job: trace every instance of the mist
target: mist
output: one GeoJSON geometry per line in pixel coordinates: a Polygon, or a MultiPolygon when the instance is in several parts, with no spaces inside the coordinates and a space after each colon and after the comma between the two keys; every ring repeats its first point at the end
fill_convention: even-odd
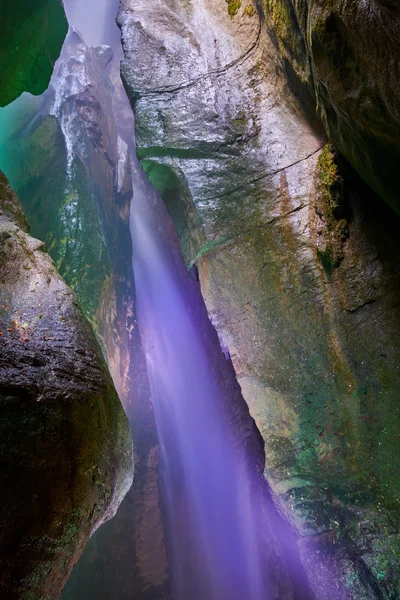
{"type": "Polygon", "coordinates": [[[120,32],[115,22],[119,6],[119,0],[64,0],[64,4],[69,24],[79,30],[87,45],[96,46],[105,44],[110,46],[115,50],[120,48],[120,32]]]}

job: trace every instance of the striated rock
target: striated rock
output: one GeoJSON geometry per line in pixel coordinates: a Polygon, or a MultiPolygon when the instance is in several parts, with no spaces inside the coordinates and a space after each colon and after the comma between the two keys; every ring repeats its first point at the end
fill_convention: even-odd
{"type": "Polygon", "coordinates": [[[350,3],[343,0],[302,1],[294,0],[259,0],[258,7],[264,12],[266,24],[273,34],[283,60],[284,66],[294,87],[298,89],[305,86],[314,97],[318,113],[325,127],[328,137],[368,184],[399,213],[400,209],[398,184],[396,171],[400,156],[399,134],[400,130],[400,48],[398,43],[400,32],[400,8],[398,3],[392,0],[356,0],[350,3]]]}
{"type": "Polygon", "coordinates": [[[21,205],[2,173],[0,183],[0,349],[0,381],[1,415],[0,424],[1,486],[4,491],[1,510],[0,545],[0,594],[2,598],[31,600],[58,598],[65,582],[91,534],[106,520],[113,516],[132,482],[132,444],[127,420],[120,404],[99,348],[74,294],[60,277],[43,244],[29,235],[21,205]]]}
{"type": "Polygon", "coordinates": [[[0,20],[2,28],[0,39],[0,106],[5,106],[11,102],[24,91],[28,91],[34,94],[40,94],[47,88],[53,69],[54,63],[59,55],[63,41],[67,31],[67,22],[61,0],[16,0],[12,2],[2,2],[0,6],[0,20]]]}
{"type": "MultiPolygon", "coordinates": [[[[311,113],[312,95],[306,84],[311,76],[307,63],[288,86],[280,52],[265,33],[256,3],[207,0],[189,2],[122,0],[119,18],[125,56],[121,71],[136,114],[138,153],[148,177],[161,192],[181,236],[182,251],[189,268],[196,263],[209,316],[217,330],[223,349],[230,354],[244,398],[264,440],[266,457],[265,473],[278,505],[301,536],[300,549],[317,599],[348,600],[397,597],[400,567],[399,534],[400,469],[398,388],[400,348],[396,333],[399,325],[399,245],[396,232],[398,223],[344,161],[340,161],[325,141],[311,113]]],[[[293,39],[301,45],[301,31],[293,26],[293,39]]]]}

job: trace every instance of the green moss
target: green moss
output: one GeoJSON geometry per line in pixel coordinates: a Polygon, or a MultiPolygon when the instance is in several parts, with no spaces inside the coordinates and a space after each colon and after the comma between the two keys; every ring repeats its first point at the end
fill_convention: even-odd
{"type": "Polygon", "coordinates": [[[291,49],[295,50],[297,42],[295,38],[293,25],[289,7],[285,0],[266,0],[266,4],[270,19],[271,24],[279,41],[281,42],[291,49]]]}
{"type": "Polygon", "coordinates": [[[255,11],[254,7],[250,4],[248,5],[247,5],[244,11],[244,14],[249,17],[253,17],[255,13],[255,11]]]}
{"type": "Polygon", "coordinates": [[[238,12],[241,6],[241,0],[226,0],[228,7],[228,13],[231,17],[235,16],[238,12]]]}
{"type": "Polygon", "coordinates": [[[201,248],[193,260],[190,262],[189,267],[190,268],[203,256],[211,251],[216,247],[227,242],[237,236],[234,235],[227,235],[222,238],[217,240],[209,241],[206,245],[201,248]]]}
{"type": "Polygon", "coordinates": [[[330,145],[326,144],[319,155],[318,162],[319,179],[322,184],[328,187],[334,185],[338,177],[338,167],[334,159],[334,154],[330,145]]]}
{"type": "Polygon", "coordinates": [[[348,236],[348,225],[345,212],[344,191],[344,182],[335,159],[335,153],[331,145],[326,145],[319,155],[316,172],[316,212],[324,224],[323,234],[318,241],[317,255],[329,279],[331,278],[333,270],[339,266],[343,258],[344,244],[348,236]]]}
{"type": "Polygon", "coordinates": [[[304,44],[292,5],[289,0],[264,0],[264,4],[267,21],[276,38],[282,58],[287,59],[294,71],[296,75],[302,83],[308,83],[309,79],[307,60],[305,53],[304,44]]]}

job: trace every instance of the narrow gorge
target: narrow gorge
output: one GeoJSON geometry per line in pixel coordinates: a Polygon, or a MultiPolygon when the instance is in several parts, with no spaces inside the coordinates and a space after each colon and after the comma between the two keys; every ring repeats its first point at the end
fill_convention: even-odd
{"type": "Polygon", "coordinates": [[[0,599],[23,600],[393,600],[400,598],[400,288],[399,187],[395,173],[400,151],[400,9],[395,0],[42,0],[34,6],[26,0],[0,1],[0,16],[6,30],[0,41],[2,91],[0,97],[0,379],[1,480],[7,493],[0,530],[0,599]]]}

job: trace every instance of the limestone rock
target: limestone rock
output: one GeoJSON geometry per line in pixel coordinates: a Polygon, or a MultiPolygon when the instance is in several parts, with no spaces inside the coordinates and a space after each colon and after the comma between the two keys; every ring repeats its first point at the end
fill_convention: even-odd
{"type": "Polygon", "coordinates": [[[110,78],[109,65],[113,53],[110,47],[89,48],[76,30],[71,29],[67,36],[48,89],[40,98],[25,93],[12,104],[0,110],[0,146],[5,149],[0,155],[0,168],[5,172],[22,203],[35,236],[44,240],[51,256],[64,280],[76,293],[83,310],[106,349],[107,358],[118,392],[122,394],[122,348],[126,343],[120,330],[126,329],[123,292],[116,298],[123,287],[128,288],[127,274],[130,270],[129,255],[131,251],[128,224],[129,204],[132,192],[129,159],[126,143],[118,136],[113,117],[114,88],[110,78]],[[125,321],[120,327],[118,320],[125,321]]]}
{"type": "Polygon", "coordinates": [[[121,406],[92,330],[84,318],[75,296],[58,274],[42,243],[28,234],[21,206],[2,173],[0,187],[0,350],[0,423],[1,487],[4,491],[1,508],[0,547],[0,594],[2,598],[30,600],[58,598],[66,579],[90,536],[103,522],[113,516],[132,482],[132,446],[127,419],[121,406]]]}
{"type": "Polygon", "coordinates": [[[135,481],[114,519],[92,537],[63,592],[64,599],[93,595],[99,600],[116,594],[119,598],[136,596],[154,598],[160,587],[168,596],[168,579],[160,511],[158,503],[157,439],[135,314],[129,221],[132,181],[128,142],[133,143],[132,114],[128,100],[121,98],[122,86],[119,77],[118,49],[114,49],[114,59],[110,47],[89,48],[77,30],[70,28],[48,89],[39,99],[26,94],[0,111],[0,142],[8,151],[0,154],[0,163],[20,197],[35,236],[43,239],[60,273],[75,292],[102,345],[113,380],[127,414],[135,442],[135,481]],[[114,121],[114,110],[118,115],[118,123],[114,121]]]}
{"type": "Polygon", "coordinates": [[[145,600],[171,600],[168,569],[165,548],[165,544],[160,507],[159,475],[158,471],[159,451],[150,392],[137,323],[135,322],[130,333],[130,368],[126,375],[127,394],[124,399],[134,441],[134,455],[135,475],[133,484],[117,513],[116,517],[99,529],[89,542],[63,590],[62,600],[80,600],[84,598],[100,600],[109,600],[116,596],[120,600],[131,600],[136,597],[145,600]]]}

